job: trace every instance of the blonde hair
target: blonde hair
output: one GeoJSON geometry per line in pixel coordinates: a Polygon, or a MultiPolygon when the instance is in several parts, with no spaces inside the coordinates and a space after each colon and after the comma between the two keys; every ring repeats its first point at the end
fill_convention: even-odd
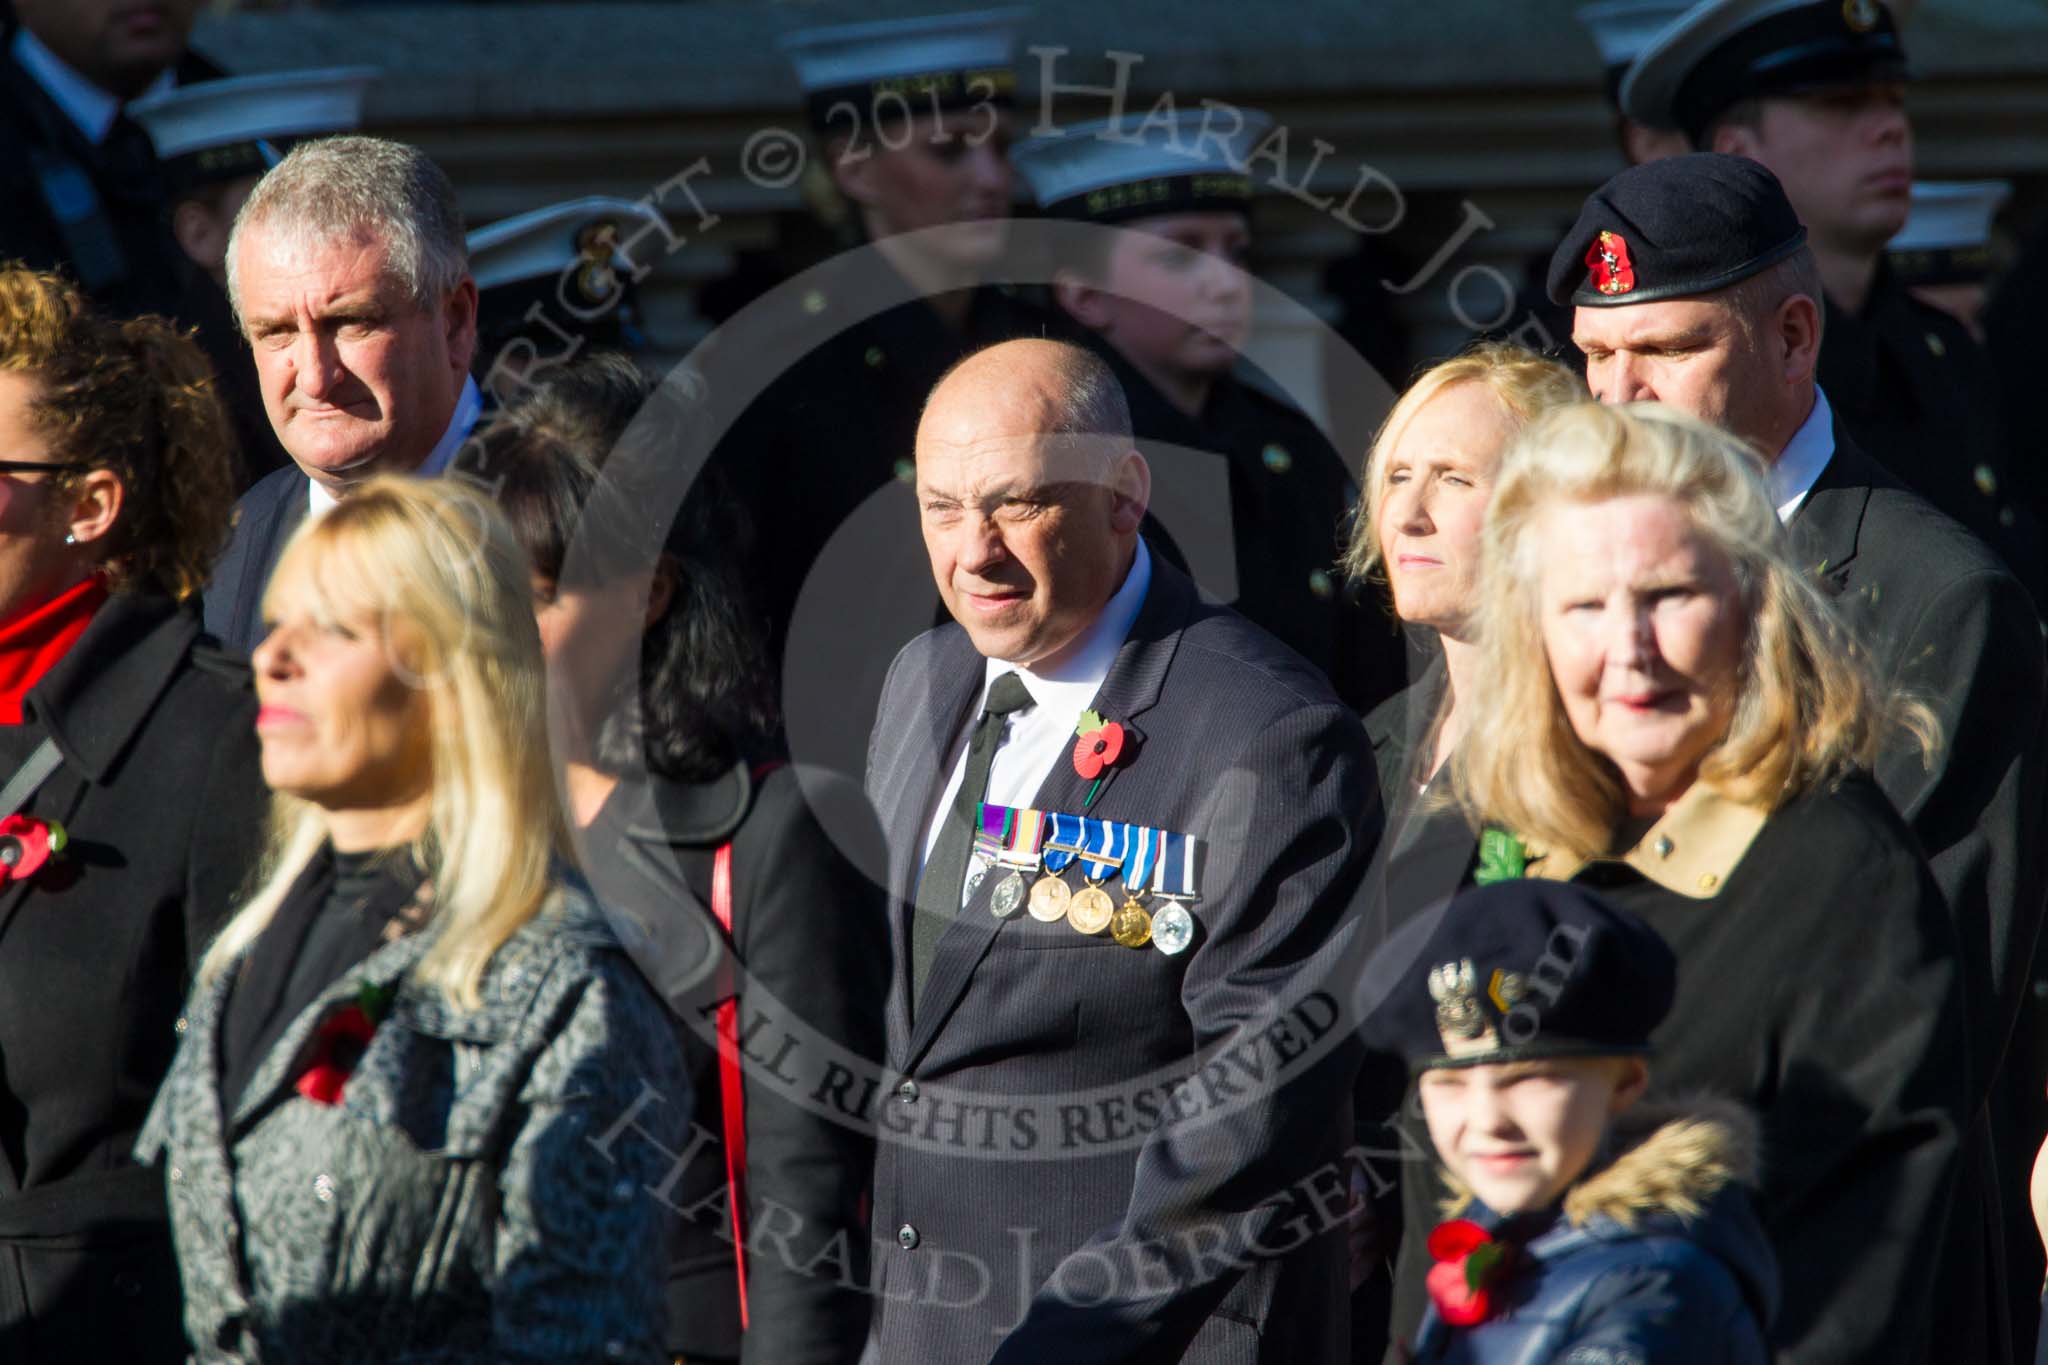
{"type": "Polygon", "coordinates": [[[1589,395],[1580,377],[1562,363],[1511,343],[1480,342],[1458,355],[1424,370],[1401,396],[1375,434],[1369,451],[1361,497],[1342,566],[1353,580],[1367,579],[1383,560],[1377,528],[1386,492],[1387,466],[1392,449],[1415,416],[1438,396],[1459,385],[1480,384],[1509,416],[1517,432],[1550,408],[1583,400],[1589,395]]]}
{"type": "MultiPolygon", "coordinates": [[[[412,851],[431,877],[431,943],[414,974],[464,1008],[478,1005],[481,976],[494,953],[541,909],[550,888],[552,859],[570,848],[549,760],[545,710],[546,682],[526,559],[507,523],[486,498],[456,477],[428,480],[387,476],[369,479],[325,515],[302,525],[286,545],[265,597],[268,609],[288,582],[314,597],[314,610],[327,618],[378,619],[399,670],[427,695],[432,789],[428,829],[412,851]]],[[[311,803],[279,792],[274,800],[269,850],[261,885],[210,946],[200,967],[204,980],[232,965],[268,924],[289,889],[327,841],[326,817],[311,803]]]]}
{"type": "Polygon", "coordinates": [[[1668,497],[1684,505],[1694,528],[1731,562],[1748,616],[1734,714],[1727,733],[1703,759],[1698,779],[1740,802],[1768,810],[1855,767],[1867,767],[1894,723],[1911,732],[1928,751],[1938,742],[1938,726],[1924,706],[1888,697],[1809,572],[1797,563],[1764,482],[1762,462],[1749,447],[1713,426],[1658,404],[1600,405],[1588,402],[1553,411],[1526,430],[1506,455],[1483,535],[1479,620],[1481,663],[1471,700],[1472,723],[1452,759],[1456,798],[1474,824],[1497,824],[1545,848],[1584,858],[1604,854],[1628,807],[1618,769],[1578,739],[1565,713],[1549,668],[1540,625],[1538,548],[1531,533],[1541,514],[1559,503],[1588,504],[1636,494],[1668,497]]]}

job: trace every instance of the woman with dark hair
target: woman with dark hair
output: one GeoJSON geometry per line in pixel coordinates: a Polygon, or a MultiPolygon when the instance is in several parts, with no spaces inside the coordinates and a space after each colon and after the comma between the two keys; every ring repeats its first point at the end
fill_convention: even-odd
{"type": "Polygon", "coordinates": [[[866,1334],[866,1197],[873,1152],[866,1114],[829,1106],[771,1061],[779,1039],[801,1039],[800,1056],[833,1057],[872,1096],[889,966],[882,897],[868,870],[879,866],[880,837],[864,799],[850,784],[769,762],[776,718],[761,639],[737,572],[746,528],[718,486],[694,488],[664,535],[665,500],[649,484],[687,448],[694,406],[676,382],[657,388],[622,358],[599,356],[559,370],[494,422],[472,453],[533,560],[535,608],[550,666],[554,729],[571,815],[592,880],[613,911],[635,920],[642,964],[682,1017],[699,1133],[714,1137],[681,1166],[664,1197],[677,1211],[669,1265],[669,1346],[681,1359],[800,1365],[857,1360],[866,1334]],[[738,996],[749,1062],[721,1062],[709,1002],[738,996]]]}
{"type": "Polygon", "coordinates": [[[0,270],[0,944],[0,1360],[182,1362],[180,1294],[160,1174],[134,1165],[128,1155],[184,1026],[178,1014],[193,967],[256,859],[265,808],[247,670],[222,658],[200,632],[198,593],[225,538],[232,501],[232,441],[204,353],[158,318],[116,322],[91,313],[75,287],[54,275],[0,270]]]}

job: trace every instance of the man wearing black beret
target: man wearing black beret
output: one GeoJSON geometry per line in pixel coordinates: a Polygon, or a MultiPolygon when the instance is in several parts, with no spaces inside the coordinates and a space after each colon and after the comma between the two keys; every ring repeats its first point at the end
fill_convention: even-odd
{"type": "MultiPolygon", "coordinates": [[[[1986,545],[1891,477],[1856,446],[1815,379],[1822,341],[1819,271],[1806,234],[1776,178],[1756,161],[1726,155],[1693,154],[1626,170],[1593,194],[1551,262],[1549,295],[1574,307],[1573,341],[1586,355],[1589,386],[1601,402],[1658,400],[1721,425],[1752,443],[1765,458],[1779,509],[1831,596],[1891,684],[1933,707],[1944,743],[1931,763],[1910,743],[1897,743],[1880,756],[1875,778],[1918,835],[1957,922],[1979,1056],[2002,1060],[2012,1035],[2043,908],[2042,853],[2044,656],[2032,600],[1986,545]]],[[[1997,1284],[1997,1236],[1958,1227],[1948,1270],[1997,1284]]],[[[2018,1144],[2002,1144],[1996,1157],[1979,1144],[1978,1156],[1999,1162],[2001,1197],[2013,1208],[2025,1163],[2018,1144]]],[[[1988,1328],[1984,1299],[1943,1295],[1961,1318],[1949,1340],[1970,1343],[1988,1328]]],[[[1996,1343],[1957,1359],[2000,1358],[1996,1343]]],[[[1980,1108],[1995,1070],[1974,1086],[1980,1108]]],[[[1797,964],[1759,963],[1764,972],[1797,964]]]]}
{"type": "Polygon", "coordinates": [[[2011,475],[1996,380],[1983,350],[1962,324],[1913,297],[1885,263],[1885,245],[1907,223],[1914,166],[1912,129],[1905,105],[1908,60],[1892,11],[1882,0],[1726,0],[1693,7],[1643,52],[1624,82],[1619,99],[1628,118],[1682,129],[1695,149],[1752,157],[1778,176],[1809,238],[1825,291],[1826,346],[1818,374],[1841,422],[1888,471],[1996,548],[2039,601],[2048,593],[2039,527],[2011,475]]]}

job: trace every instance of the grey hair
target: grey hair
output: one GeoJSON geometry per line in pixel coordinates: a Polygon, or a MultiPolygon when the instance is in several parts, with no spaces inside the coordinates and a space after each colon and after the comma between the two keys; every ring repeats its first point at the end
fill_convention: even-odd
{"type": "Polygon", "coordinates": [[[264,175],[237,214],[225,255],[229,300],[238,324],[241,320],[237,259],[246,234],[258,227],[280,232],[303,245],[325,245],[361,232],[372,235],[386,246],[388,271],[423,308],[433,306],[470,274],[464,225],[453,184],[442,169],[417,148],[385,139],[353,135],[319,139],[298,145],[264,175]]]}
{"type": "Polygon", "coordinates": [[[1803,245],[1791,256],[1721,291],[1720,296],[1747,332],[1753,333],[1756,327],[1772,316],[1786,300],[1795,296],[1805,296],[1812,300],[1816,308],[1817,341],[1825,323],[1824,287],[1817,260],[1810,245],[1803,245]]]}

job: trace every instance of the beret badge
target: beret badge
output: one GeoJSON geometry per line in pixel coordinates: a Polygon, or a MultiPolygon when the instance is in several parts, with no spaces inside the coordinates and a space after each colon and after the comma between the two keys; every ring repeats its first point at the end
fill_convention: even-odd
{"type": "Polygon", "coordinates": [[[1868,33],[1878,26],[1882,17],[1882,8],[1878,0],[1843,0],[1842,13],[1844,21],[1853,32],[1868,33]]]}
{"type": "Polygon", "coordinates": [[[1436,1005],[1436,1017],[1439,1030],[1446,1038],[1478,1039],[1489,1030],[1479,1007],[1477,973],[1470,958],[1456,962],[1441,964],[1431,969],[1427,979],[1428,990],[1436,1005]]]}
{"type": "Polygon", "coordinates": [[[1608,295],[1626,294],[1635,287],[1635,275],[1627,244],[1618,233],[1602,230],[1585,255],[1585,263],[1592,273],[1593,284],[1600,293],[1608,295]]]}

